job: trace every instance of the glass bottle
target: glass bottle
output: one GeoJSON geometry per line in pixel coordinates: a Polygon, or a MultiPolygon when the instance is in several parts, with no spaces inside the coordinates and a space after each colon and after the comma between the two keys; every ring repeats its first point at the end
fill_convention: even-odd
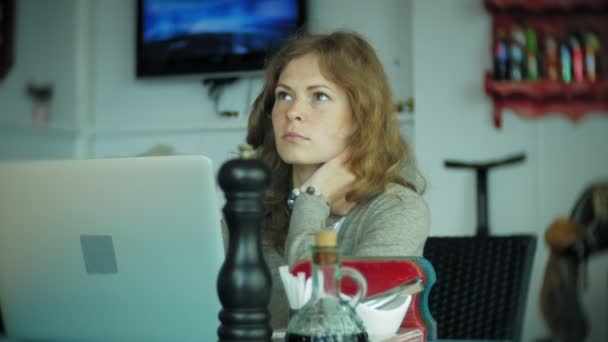
{"type": "Polygon", "coordinates": [[[312,270],[313,291],[310,300],[290,319],[285,340],[287,342],[368,342],[368,336],[362,320],[358,316],[354,308],[358,303],[360,299],[366,297],[367,285],[363,276],[353,268],[340,266],[339,254],[336,242],[336,232],[332,230],[323,230],[316,235],[315,244],[312,248],[312,258],[311,262],[312,270]],[[341,276],[351,277],[357,283],[358,291],[352,299],[348,300],[339,292],[341,276]]]}
{"type": "Polygon", "coordinates": [[[494,80],[501,81],[508,80],[508,43],[506,39],[504,30],[498,28],[494,50],[494,80]]]}

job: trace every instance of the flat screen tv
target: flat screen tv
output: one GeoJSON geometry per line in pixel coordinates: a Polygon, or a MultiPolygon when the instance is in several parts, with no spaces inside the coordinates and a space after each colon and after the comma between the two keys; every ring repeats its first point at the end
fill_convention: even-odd
{"type": "Polygon", "coordinates": [[[262,70],[268,56],[280,46],[285,39],[303,29],[306,16],[306,0],[137,0],[137,36],[136,69],[138,77],[193,74],[210,75],[238,75],[262,70]]]}

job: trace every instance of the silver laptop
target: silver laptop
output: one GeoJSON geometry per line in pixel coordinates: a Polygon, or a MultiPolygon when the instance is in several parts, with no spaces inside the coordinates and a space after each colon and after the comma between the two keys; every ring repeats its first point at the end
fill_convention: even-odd
{"type": "Polygon", "coordinates": [[[224,257],[216,183],[211,161],[203,156],[172,156],[90,160],[17,162],[0,163],[0,304],[8,336],[21,339],[121,341],[217,341],[219,302],[216,287],[216,279],[224,257]]]}

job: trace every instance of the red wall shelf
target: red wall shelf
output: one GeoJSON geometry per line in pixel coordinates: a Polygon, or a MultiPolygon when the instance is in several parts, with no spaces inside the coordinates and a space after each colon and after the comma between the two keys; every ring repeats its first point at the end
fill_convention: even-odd
{"type": "Polygon", "coordinates": [[[559,36],[564,36],[569,27],[576,25],[596,28],[602,40],[603,59],[599,61],[601,73],[595,82],[577,82],[565,83],[558,80],[554,81],[541,79],[536,81],[494,81],[492,72],[485,72],[484,89],[493,101],[493,119],[495,127],[500,128],[502,124],[502,111],[507,108],[526,118],[539,118],[551,114],[561,114],[576,122],[589,113],[599,112],[608,114],[608,74],[607,70],[608,38],[608,0],[485,0],[484,5],[492,16],[492,47],[494,46],[497,29],[508,29],[515,24],[528,26],[540,33],[548,26],[559,36]]]}
{"type": "Polygon", "coordinates": [[[502,128],[502,109],[510,109],[517,113],[529,118],[540,118],[548,114],[562,114],[575,122],[581,119],[585,114],[593,112],[608,112],[608,80],[603,80],[592,83],[579,83],[565,84],[559,81],[520,82],[500,81],[493,80],[491,73],[487,72],[485,78],[485,91],[493,98],[493,118],[495,127],[502,128]]]}

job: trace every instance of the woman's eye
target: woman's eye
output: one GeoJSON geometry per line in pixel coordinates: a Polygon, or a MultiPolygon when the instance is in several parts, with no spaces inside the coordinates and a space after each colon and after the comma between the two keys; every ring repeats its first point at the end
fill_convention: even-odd
{"type": "Polygon", "coordinates": [[[317,101],[325,101],[329,100],[329,98],[325,93],[319,92],[315,92],[314,95],[314,99],[317,101]]]}
{"type": "Polygon", "coordinates": [[[291,100],[291,95],[284,91],[278,91],[276,95],[276,98],[279,100],[291,100]]]}

